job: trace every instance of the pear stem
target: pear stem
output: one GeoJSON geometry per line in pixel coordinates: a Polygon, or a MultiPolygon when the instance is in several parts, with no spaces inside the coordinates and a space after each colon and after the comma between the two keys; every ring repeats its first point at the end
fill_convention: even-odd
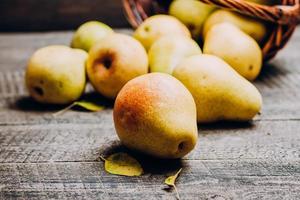
{"type": "Polygon", "coordinates": [[[100,154],[100,159],[104,162],[107,160],[102,156],[100,154]]]}

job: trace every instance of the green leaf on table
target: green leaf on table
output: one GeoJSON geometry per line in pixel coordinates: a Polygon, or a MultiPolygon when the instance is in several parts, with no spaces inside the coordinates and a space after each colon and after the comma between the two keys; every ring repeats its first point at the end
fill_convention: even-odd
{"type": "Polygon", "coordinates": [[[89,111],[96,112],[104,109],[104,107],[91,102],[83,101],[76,101],[74,102],[65,108],[53,114],[54,117],[55,115],[55,117],[60,115],[64,113],[74,107],[77,106],[81,107],[89,111]]]}
{"type": "Polygon", "coordinates": [[[180,168],[175,175],[170,176],[165,179],[164,183],[168,185],[169,186],[174,187],[174,188],[176,192],[177,199],[180,199],[179,194],[177,188],[175,184],[177,178],[182,170],[182,168],[180,168]]]}
{"type": "Polygon", "coordinates": [[[129,176],[139,176],[143,174],[143,169],[139,162],[137,160],[126,153],[116,153],[111,155],[106,159],[102,158],[104,157],[100,157],[105,163],[105,169],[108,173],[116,175],[129,176]]]}

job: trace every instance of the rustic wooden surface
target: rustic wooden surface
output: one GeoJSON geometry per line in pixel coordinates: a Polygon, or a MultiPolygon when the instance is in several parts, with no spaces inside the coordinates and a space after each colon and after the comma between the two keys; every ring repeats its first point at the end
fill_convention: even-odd
{"type": "Polygon", "coordinates": [[[97,113],[90,113],[77,110],[73,110],[55,118],[51,114],[61,108],[53,106],[49,107],[38,104],[29,98],[24,86],[23,78],[26,61],[33,51],[40,47],[51,44],[69,44],[72,32],[64,32],[15,34],[0,34],[0,199],[137,199],[176,199],[173,189],[169,191],[163,182],[166,177],[176,172],[182,166],[183,170],[177,182],[178,189],[182,199],[284,199],[291,200],[300,198],[300,59],[299,55],[300,41],[300,28],[298,28],[292,39],[285,49],[269,64],[265,68],[255,84],[262,93],[264,100],[264,106],[261,114],[253,122],[244,124],[224,123],[203,126],[199,125],[199,141],[196,149],[182,160],[169,161],[159,160],[135,154],[142,164],[145,170],[144,176],[130,178],[111,175],[105,172],[99,155],[108,156],[111,152],[128,151],[119,144],[114,128],[112,118],[112,103],[91,92],[86,96],[105,104],[107,109],[97,113]]]}

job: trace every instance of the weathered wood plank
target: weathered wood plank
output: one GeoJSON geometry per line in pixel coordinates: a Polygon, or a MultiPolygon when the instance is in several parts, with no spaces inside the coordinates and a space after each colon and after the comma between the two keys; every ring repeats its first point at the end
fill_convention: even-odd
{"type": "MultiPolygon", "coordinates": [[[[29,124],[52,123],[66,122],[73,123],[82,123],[98,121],[94,114],[90,114],[79,112],[74,112],[70,111],[58,118],[53,118],[51,114],[63,108],[62,106],[56,106],[42,105],[38,104],[28,97],[28,94],[25,88],[24,81],[24,74],[22,70],[12,72],[8,71],[4,73],[0,73],[0,125],[11,124],[29,124]]],[[[257,116],[255,120],[278,120],[282,119],[287,120],[289,119],[294,120],[300,119],[300,73],[290,73],[285,76],[281,77],[279,83],[278,87],[271,84],[269,88],[267,84],[257,81],[256,85],[261,92],[263,96],[264,103],[261,115],[257,116]]],[[[108,100],[101,96],[91,92],[93,91],[92,87],[88,85],[87,90],[87,94],[82,97],[87,98],[112,108],[114,102],[108,100]]]]}
{"type": "Polygon", "coordinates": [[[0,180],[6,180],[5,185],[2,186],[1,194],[5,199],[11,197],[29,198],[34,197],[47,199],[49,194],[63,196],[63,199],[71,199],[64,195],[71,195],[77,199],[92,199],[96,197],[100,199],[142,199],[147,196],[147,199],[153,199],[162,198],[169,199],[174,198],[174,193],[169,193],[163,190],[166,186],[163,183],[165,177],[175,172],[176,167],[184,167],[181,175],[178,179],[177,184],[182,199],[213,199],[218,197],[218,199],[284,199],[297,199],[300,191],[300,166],[299,162],[273,162],[252,160],[246,161],[209,161],[185,161],[174,166],[168,169],[166,166],[157,165],[157,171],[164,167],[166,171],[158,171],[155,173],[149,169],[145,171],[146,174],[140,177],[118,177],[105,173],[102,162],[74,163],[52,163],[30,164],[0,164],[0,180]]]}
{"type": "Polygon", "coordinates": [[[132,152],[140,161],[144,167],[146,174],[141,177],[130,178],[113,176],[104,172],[103,165],[99,160],[100,155],[107,155],[115,151],[129,151],[120,145],[114,130],[111,109],[113,102],[104,99],[98,95],[92,95],[88,97],[101,102],[109,109],[96,113],[69,111],[61,116],[54,118],[51,114],[62,107],[40,105],[29,99],[23,83],[24,67],[29,56],[37,48],[51,44],[69,44],[72,32],[24,34],[0,34],[0,195],[0,199],[145,199],[174,199],[175,194],[164,191],[163,181],[166,176],[174,173],[178,168],[183,167],[183,172],[177,183],[182,199],[298,199],[300,192],[300,136],[298,129],[300,122],[300,73],[298,51],[300,40],[300,27],[295,35],[285,50],[264,69],[262,74],[255,83],[263,95],[264,103],[262,114],[257,117],[252,124],[241,124],[223,123],[199,126],[199,141],[195,150],[181,161],[177,160],[173,161],[157,160],[132,152]]]}
{"type": "MultiPolygon", "coordinates": [[[[58,125],[54,124],[35,125],[29,126],[25,125],[19,126],[2,126],[0,136],[0,163],[25,163],[48,162],[87,162],[99,160],[99,155],[106,155],[111,152],[119,150],[125,150],[120,144],[115,132],[110,112],[105,115],[99,115],[99,120],[97,123],[73,124],[63,124],[58,125]]],[[[200,125],[199,134],[199,140],[197,146],[193,152],[183,159],[189,160],[205,160],[256,159],[280,161],[283,160],[300,160],[300,135],[297,130],[300,124],[300,121],[258,121],[253,124],[225,124],[212,125],[204,127],[200,125]]]]}
{"type": "Polygon", "coordinates": [[[50,0],[52,1],[44,0],[0,0],[0,31],[31,31],[73,29],[82,23],[89,20],[99,20],[115,27],[129,27],[125,17],[123,14],[122,1],[120,0],[76,0],[76,2],[69,0],[50,0]]]}
{"type": "MultiPolygon", "coordinates": [[[[297,102],[294,97],[298,97],[294,95],[299,95],[300,81],[300,72],[287,71],[283,66],[281,70],[278,67],[272,66],[272,67],[264,69],[262,73],[258,79],[254,83],[258,88],[267,98],[271,95],[276,96],[273,100],[277,101],[276,95],[282,94],[284,91],[285,99],[283,100],[293,101],[297,102]]],[[[0,97],[6,98],[7,97],[21,97],[27,94],[24,83],[24,68],[26,64],[23,66],[18,66],[22,69],[16,70],[10,70],[10,68],[3,69],[0,73],[0,97]]]]}
{"type": "MultiPolygon", "coordinates": [[[[35,102],[29,99],[19,100],[15,98],[9,98],[0,100],[0,125],[21,125],[50,124],[69,123],[67,124],[78,123],[82,124],[87,123],[98,123],[101,116],[104,111],[101,111],[97,113],[93,113],[76,110],[71,110],[58,117],[53,117],[52,114],[59,110],[63,108],[62,106],[58,107],[50,107],[40,106],[37,104],[33,107],[27,105],[34,105],[35,102]],[[26,106],[22,107],[16,107],[16,103],[19,103],[25,101],[26,106]]],[[[298,102],[283,100],[278,101],[278,99],[271,102],[273,98],[279,98],[280,94],[279,92],[277,97],[272,95],[268,100],[272,103],[266,104],[266,97],[264,106],[262,110],[262,114],[257,116],[253,121],[272,120],[300,120],[300,106],[298,102]]],[[[102,99],[99,99],[100,104],[109,106],[105,109],[111,109],[113,102],[109,102],[108,104],[102,103],[102,99]]],[[[299,97],[295,97],[295,100],[299,99],[299,97]]],[[[97,98],[93,99],[97,101],[97,98]]]]}

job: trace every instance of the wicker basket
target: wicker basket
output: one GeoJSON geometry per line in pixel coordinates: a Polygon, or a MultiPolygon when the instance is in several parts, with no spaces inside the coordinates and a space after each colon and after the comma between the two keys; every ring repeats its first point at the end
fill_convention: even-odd
{"type": "MultiPolygon", "coordinates": [[[[270,6],[266,6],[240,0],[199,0],[205,3],[212,4],[217,6],[239,12],[243,14],[251,16],[273,23],[272,28],[273,29],[265,42],[262,46],[264,56],[264,60],[266,61],[274,57],[279,50],[284,47],[288,40],[291,36],[297,24],[300,20],[300,13],[299,0],[281,0],[282,5],[270,6]]],[[[169,6],[172,1],[170,0],[159,0],[155,1],[147,0],[123,0],[123,4],[126,16],[131,25],[135,28],[145,20],[149,16],[153,15],[156,13],[166,13],[169,6]]]]}

